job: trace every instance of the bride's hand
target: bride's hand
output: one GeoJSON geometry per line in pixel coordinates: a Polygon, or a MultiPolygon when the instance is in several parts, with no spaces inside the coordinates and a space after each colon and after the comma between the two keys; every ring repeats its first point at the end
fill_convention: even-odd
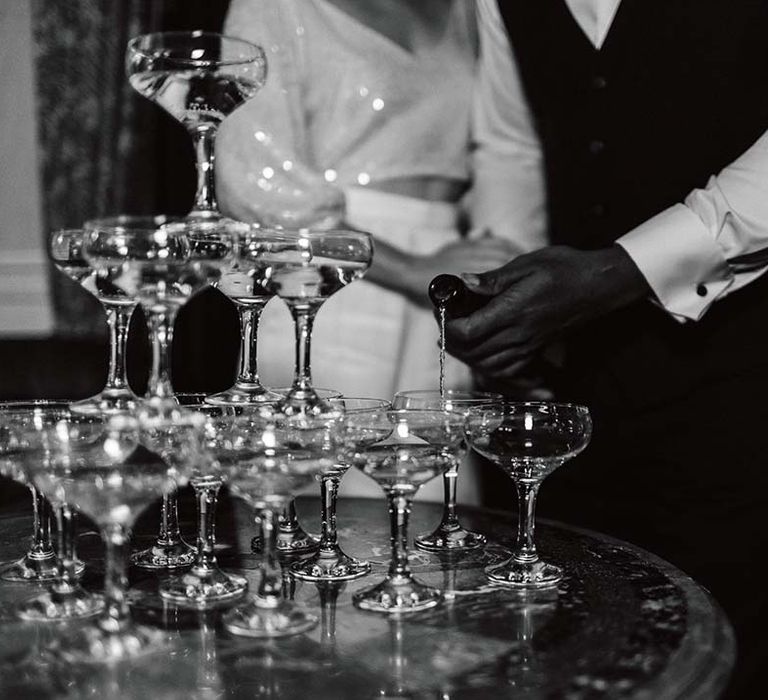
{"type": "Polygon", "coordinates": [[[427,292],[429,284],[434,277],[444,273],[453,274],[485,272],[499,267],[507,263],[519,252],[509,241],[489,235],[484,235],[480,237],[464,239],[446,245],[430,255],[411,255],[404,271],[404,284],[406,296],[414,302],[426,308],[432,308],[427,292]]]}

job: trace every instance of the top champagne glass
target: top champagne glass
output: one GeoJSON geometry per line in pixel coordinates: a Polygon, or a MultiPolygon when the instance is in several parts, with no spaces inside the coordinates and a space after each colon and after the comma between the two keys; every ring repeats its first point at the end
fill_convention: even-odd
{"type": "Polygon", "coordinates": [[[196,154],[197,188],[194,205],[189,218],[220,218],[214,190],[214,143],[217,130],[222,121],[238,107],[256,94],[265,83],[267,72],[266,56],[262,48],[249,42],[215,33],[193,31],[189,32],[163,32],[140,35],[129,41],[126,56],[126,70],[131,86],[142,95],[158,104],[185,126],[193,140],[196,154]]]}

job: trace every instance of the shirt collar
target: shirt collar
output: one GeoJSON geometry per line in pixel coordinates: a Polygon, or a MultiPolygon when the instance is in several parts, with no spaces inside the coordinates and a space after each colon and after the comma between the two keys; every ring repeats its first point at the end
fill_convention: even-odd
{"type": "Polygon", "coordinates": [[[566,4],[579,25],[596,49],[601,48],[607,36],[620,4],[621,0],[565,0],[566,4]]]}

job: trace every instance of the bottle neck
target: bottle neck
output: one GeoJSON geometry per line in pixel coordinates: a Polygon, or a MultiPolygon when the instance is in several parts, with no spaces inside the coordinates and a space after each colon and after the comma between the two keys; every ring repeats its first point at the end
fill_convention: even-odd
{"type": "Polygon", "coordinates": [[[470,290],[459,276],[443,274],[434,278],[430,284],[428,290],[429,296],[436,309],[445,309],[446,316],[450,318],[456,318],[468,315],[476,311],[487,303],[491,297],[478,294],[470,290]]]}

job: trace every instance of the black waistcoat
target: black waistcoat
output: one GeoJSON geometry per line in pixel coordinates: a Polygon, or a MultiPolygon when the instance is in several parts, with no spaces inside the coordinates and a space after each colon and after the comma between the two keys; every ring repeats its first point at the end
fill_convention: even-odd
{"type": "MultiPolygon", "coordinates": [[[[586,249],[605,246],[647,219],[679,201],[751,146],[768,127],[768,7],[766,0],[623,0],[602,49],[597,52],[572,16],[564,0],[498,0],[544,152],[551,241],[586,249]]],[[[679,324],[647,300],[602,319],[568,341],[568,375],[575,380],[573,397],[603,407],[638,410],[679,398],[709,382],[726,381],[733,373],[758,370],[768,374],[768,283],[767,276],[714,305],[699,323],[679,324]]]]}

